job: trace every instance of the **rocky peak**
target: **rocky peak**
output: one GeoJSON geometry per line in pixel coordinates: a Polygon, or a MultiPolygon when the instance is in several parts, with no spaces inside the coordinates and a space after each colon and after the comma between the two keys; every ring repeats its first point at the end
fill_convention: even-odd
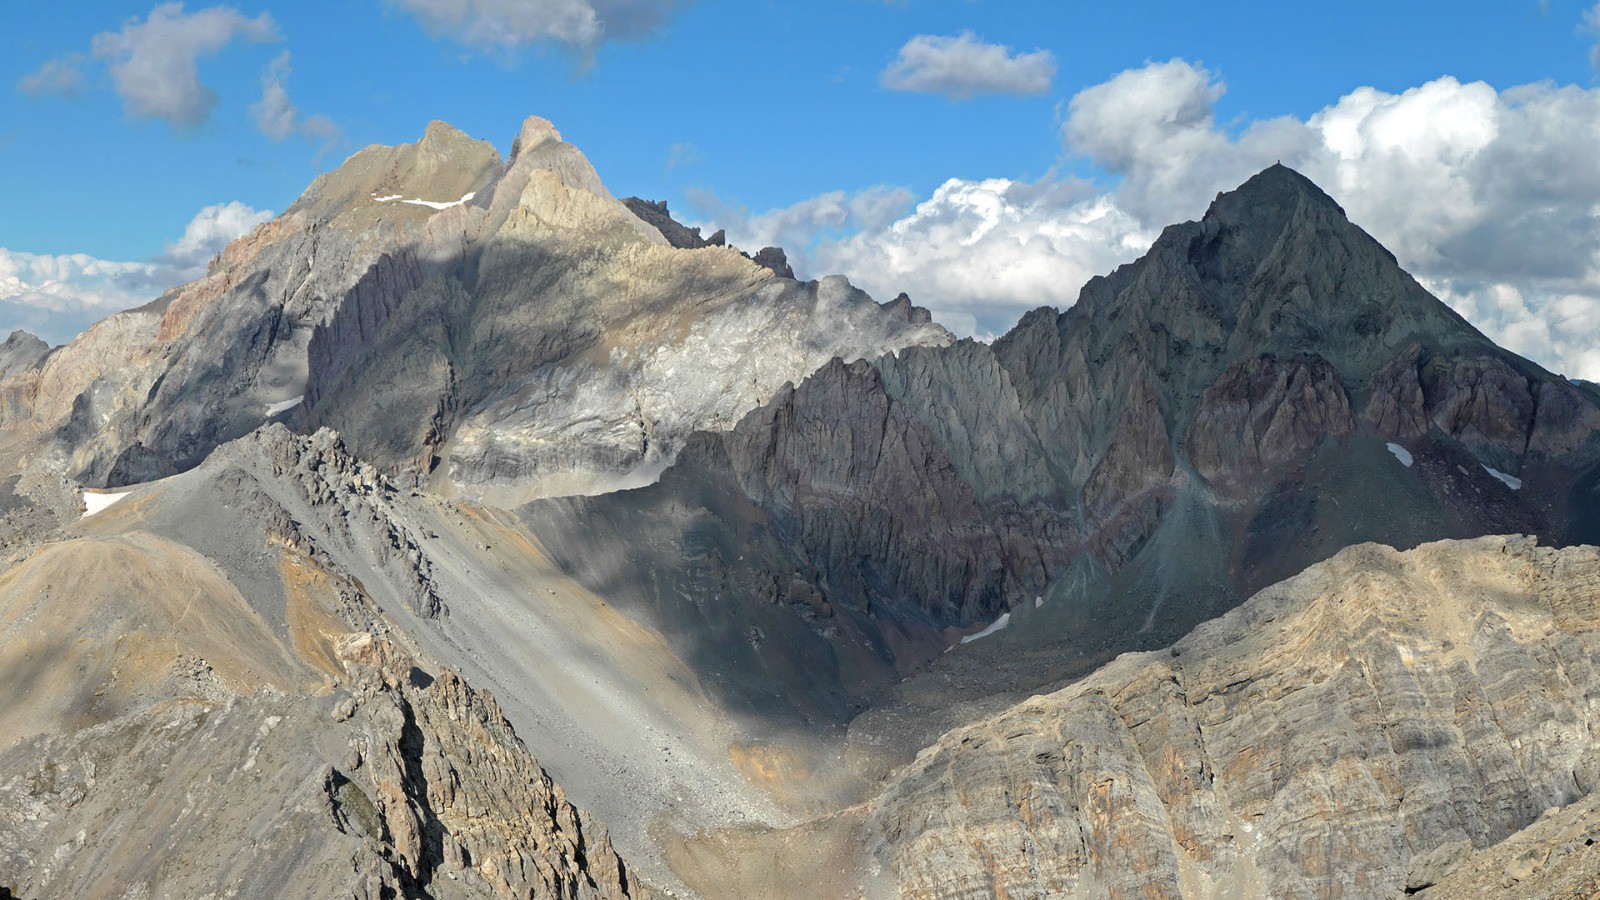
{"type": "Polygon", "coordinates": [[[725,244],[725,232],[719,231],[709,240],[703,237],[701,228],[684,225],[673,218],[666,201],[649,201],[634,196],[623,200],[624,205],[640,219],[660,231],[672,246],[679,249],[697,249],[708,246],[725,244]]]}
{"type": "Polygon", "coordinates": [[[755,263],[770,270],[780,277],[791,279],[795,278],[795,274],[788,261],[786,253],[779,247],[765,247],[756,253],[752,258],[755,263]]]}
{"type": "Polygon", "coordinates": [[[1343,216],[1344,210],[1315,183],[1300,173],[1280,162],[1265,169],[1250,178],[1233,191],[1219,193],[1205,217],[1236,220],[1245,216],[1260,217],[1264,211],[1270,211],[1282,216],[1299,204],[1304,203],[1320,208],[1332,210],[1343,216]]]}
{"type": "Polygon", "coordinates": [[[508,163],[514,164],[524,151],[535,149],[548,142],[563,143],[561,134],[550,121],[538,116],[529,116],[524,122],[514,142],[508,163]]]}
{"type": "Polygon", "coordinates": [[[365,225],[370,220],[404,216],[421,221],[435,210],[423,204],[404,202],[453,203],[484,189],[499,176],[503,168],[499,153],[489,142],[476,140],[444,122],[433,121],[417,142],[395,146],[372,145],[354,154],[338,168],[316,179],[286,213],[303,215],[317,222],[330,222],[354,215],[353,224],[365,225]]]}
{"type": "Polygon", "coordinates": [[[22,330],[14,330],[8,337],[4,343],[0,345],[0,380],[33,367],[49,353],[49,347],[45,342],[32,334],[22,330]]]}

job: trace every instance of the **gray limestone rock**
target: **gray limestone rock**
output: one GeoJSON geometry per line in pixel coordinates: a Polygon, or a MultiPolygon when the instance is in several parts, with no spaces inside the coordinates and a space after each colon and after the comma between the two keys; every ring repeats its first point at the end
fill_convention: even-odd
{"type": "Polygon", "coordinates": [[[1548,549],[1525,537],[1429,544],[1406,554],[1370,544],[1351,548],[1203,626],[1168,650],[1124,656],[1087,679],[947,734],[894,777],[874,806],[871,822],[881,857],[907,898],[1052,895],[1165,896],[1387,896],[1444,874],[1446,846],[1488,847],[1600,786],[1600,758],[1588,698],[1600,678],[1593,644],[1600,631],[1600,554],[1594,548],[1548,549]]]}

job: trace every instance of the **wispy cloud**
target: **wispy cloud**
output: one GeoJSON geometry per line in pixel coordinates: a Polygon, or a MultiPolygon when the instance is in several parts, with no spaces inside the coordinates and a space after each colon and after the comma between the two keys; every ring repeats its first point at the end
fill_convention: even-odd
{"type": "Polygon", "coordinates": [[[83,85],[83,76],[81,68],[84,62],[84,56],[76,54],[48,61],[39,69],[18,81],[18,90],[32,96],[46,96],[73,97],[79,94],[83,85]]]}
{"type": "Polygon", "coordinates": [[[322,115],[303,116],[290,99],[287,89],[287,80],[291,72],[289,52],[285,51],[272,61],[262,78],[262,98],[251,106],[251,113],[260,131],[272,140],[280,142],[296,136],[322,144],[322,152],[329,151],[339,140],[343,133],[332,120],[322,115]]]}
{"type": "Polygon", "coordinates": [[[670,172],[700,162],[701,157],[695,144],[688,142],[676,143],[670,148],[667,160],[664,167],[666,171],[670,172]]]}
{"type": "Polygon", "coordinates": [[[638,39],[660,30],[675,10],[689,5],[694,0],[390,0],[395,6],[414,15],[428,30],[477,50],[504,55],[542,44],[563,45],[590,53],[605,41],[638,39]]]}

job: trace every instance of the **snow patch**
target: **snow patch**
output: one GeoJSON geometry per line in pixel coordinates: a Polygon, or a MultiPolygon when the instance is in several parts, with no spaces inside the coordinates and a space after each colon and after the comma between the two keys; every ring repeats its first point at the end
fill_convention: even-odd
{"type": "Polygon", "coordinates": [[[110,492],[86,491],[81,495],[85,506],[85,511],[80,518],[87,518],[101,512],[129,495],[133,491],[110,492]]]}
{"type": "Polygon", "coordinates": [[[960,638],[960,644],[966,644],[991,635],[1007,628],[1010,623],[1010,612],[1001,615],[994,623],[977,633],[960,638]]]}
{"type": "Polygon", "coordinates": [[[1035,609],[1042,608],[1044,601],[1042,596],[1036,596],[1034,604],[1035,609]]]}
{"type": "Polygon", "coordinates": [[[1523,483],[1521,479],[1497,470],[1486,465],[1481,467],[1483,467],[1490,475],[1499,480],[1513,491],[1519,491],[1523,483]]]}
{"type": "Polygon", "coordinates": [[[291,399],[268,405],[266,409],[266,416],[271,417],[286,412],[298,406],[303,402],[304,396],[302,395],[291,399]]]}
{"type": "Polygon", "coordinates": [[[403,195],[392,195],[374,198],[376,202],[383,203],[392,202],[398,200],[405,204],[422,206],[437,210],[442,210],[463,205],[475,198],[477,192],[469,192],[457,201],[432,201],[415,198],[409,199],[401,199],[403,195]]]}
{"type": "Polygon", "coordinates": [[[1395,443],[1387,443],[1387,448],[1396,458],[1401,464],[1407,468],[1411,468],[1414,463],[1414,459],[1411,453],[1407,449],[1400,445],[1395,443]]]}

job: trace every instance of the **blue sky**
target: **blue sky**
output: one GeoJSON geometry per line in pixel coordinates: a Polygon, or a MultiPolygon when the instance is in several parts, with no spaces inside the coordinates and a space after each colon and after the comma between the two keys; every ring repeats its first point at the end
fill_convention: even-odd
{"type": "MultiPolygon", "coordinates": [[[[1039,250],[1062,264],[1003,297],[926,297],[962,331],[996,332],[1031,302],[1069,303],[1084,274],[1126,259],[1164,220],[1199,215],[1195,200],[1161,185],[1191,186],[1203,198],[1258,161],[1267,148],[1300,159],[1268,140],[1256,147],[1244,136],[1263,122],[1309,123],[1362,88],[1396,99],[1450,77],[1427,108],[1423,128],[1446,134],[1461,121],[1450,100],[1481,81],[1495,101],[1478,109],[1497,120],[1520,110],[1520,85],[1596,93],[1594,3],[1551,1],[1326,4],[1153,2],[1124,4],[1003,0],[521,0],[342,0],[227,3],[237,34],[198,62],[198,81],[216,102],[183,122],[138,115],[112,75],[113,53],[96,59],[96,38],[153,18],[158,3],[89,0],[68,5],[16,4],[8,11],[0,70],[0,249],[140,262],[168,255],[201,209],[231,202],[243,210],[283,210],[318,173],[366,144],[413,141],[437,117],[506,148],[524,115],[545,115],[588,154],[613,192],[667,199],[681,216],[755,241],[784,240],[806,268],[861,266],[846,273],[879,293],[891,290],[906,253],[872,237],[902,221],[901,237],[931,223],[993,227],[978,206],[998,202],[1009,231],[1003,259],[1039,250]],[[1034,53],[1048,75],[1021,93],[1001,89],[953,100],[951,91],[894,90],[884,73],[910,41],[958,39],[965,32],[974,46],[999,44],[1007,62],[1034,53]],[[1112,93],[1098,109],[1073,99],[1128,72],[1151,72],[1143,99],[1188,93],[1204,119],[1193,133],[1164,132],[1142,143],[1105,137],[1117,128],[1144,135],[1170,111],[1112,93]],[[506,29],[471,32],[473,17],[519,6],[520,27],[537,29],[539,16],[598,10],[604,29],[587,37],[490,42],[506,29]],[[273,62],[297,115],[275,140],[252,115],[273,62]],[[1067,248],[1059,221],[1101,221],[1108,202],[1124,224],[1117,231],[1072,234],[1081,243],[1106,238],[1106,253],[1067,248]],[[74,91],[51,91],[29,83],[53,60],[80,72],[74,91]],[[1217,149],[1167,173],[1163,160],[1188,153],[1198,135],[1217,149]],[[819,215],[809,203],[830,194],[849,211],[819,215]],[[964,204],[958,214],[912,212],[930,202],[964,204]],[[863,213],[867,200],[881,200],[884,213],[863,213]]],[[[1414,222],[1385,226],[1374,205],[1379,239],[1419,248],[1396,252],[1458,308],[1494,306],[1494,287],[1511,285],[1529,308],[1559,301],[1582,282],[1516,281],[1508,273],[1451,271],[1449,262],[1466,252],[1414,222]]],[[[1319,149],[1302,160],[1355,213],[1377,201],[1360,199],[1371,154],[1340,170],[1319,149]]],[[[1591,128],[1586,105],[1550,101],[1546,125],[1528,124],[1517,145],[1524,161],[1545,127],[1591,128]]],[[[190,2],[170,16],[192,16],[216,5],[190,2]]],[[[928,283],[907,268],[903,279],[911,289],[928,283]]]]}

